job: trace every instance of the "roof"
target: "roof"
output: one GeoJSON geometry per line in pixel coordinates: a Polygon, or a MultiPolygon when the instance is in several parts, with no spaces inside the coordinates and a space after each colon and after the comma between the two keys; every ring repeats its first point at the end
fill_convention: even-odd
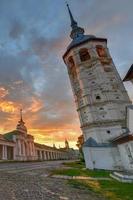
{"type": "Polygon", "coordinates": [[[124,81],[128,81],[132,79],[133,79],[133,64],[132,64],[125,77],[123,80],[124,81]]]}
{"type": "Polygon", "coordinates": [[[40,148],[44,149],[42,148],[49,149],[54,149],[54,150],[56,149],[50,146],[45,145],[43,144],[35,143],[35,146],[39,148],[40,148]]]}
{"type": "Polygon", "coordinates": [[[83,147],[110,147],[114,146],[110,143],[97,143],[96,140],[90,137],[87,141],[86,139],[86,141],[83,145],[83,147]]]}
{"type": "Polygon", "coordinates": [[[131,141],[133,141],[133,134],[129,134],[129,131],[126,132],[117,137],[112,140],[112,143],[115,144],[121,144],[131,141]]]}
{"type": "Polygon", "coordinates": [[[105,38],[100,38],[93,35],[82,35],[81,37],[77,37],[74,39],[72,41],[69,45],[67,49],[67,50],[63,56],[63,58],[66,56],[71,49],[84,43],[88,41],[100,41],[104,42],[102,41],[107,42],[107,39],[105,38]]]}
{"type": "Polygon", "coordinates": [[[7,133],[3,135],[4,138],[10,141],[14,140],[13,139],[13,135],[15,135],[19,134],[19,131],[18,130],[14,130],[12,131],[7,133]]]}
{"type": "Polygon", "coordinates": [[[128,105],[127,108],[129,108],[133,110],[133,105],[131,104],[132,105],[128,105]]]}
{"type": "Polygon", "coordinates": [[[81,43],[86,41],[87,40],[91,39],[92,38],[97,38],[95,36],[91,35],[81,35],[81,37],[77,37],[73,39],[71,43],[69,45],[67,49],[68,50],[76,45],[80,44],[81,43]]]}

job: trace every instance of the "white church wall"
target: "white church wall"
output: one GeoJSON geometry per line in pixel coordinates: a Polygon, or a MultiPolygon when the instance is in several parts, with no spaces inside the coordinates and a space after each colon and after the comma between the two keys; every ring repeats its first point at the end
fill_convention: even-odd
{"type": "Polygon", "coordinates": [[[85,158],[86,168],[93,169],[99,169],[114,170],[115,166],[115,160],[113,159],[112,152],[112,148],[110,147],[83,147],[84,156],[85,158]]]}
{"type": "Polygon", "coordinates": [[[102,143],[107,142],[109,142],[109,140],[115,137],[120,135],[122,132],[121,126],[119,125],[115,125],[117,126],[106,126],[108,127],[102,126],[104,127],[99,127],[87,128],[87,127],[83,129],[85,138],[85,141],[89,138],[91,137],[95,139],[96,141],[101,143],[102,141],[102,143]]]}
{"type": "Polygon", "coordinates": [[[126,142],[128,143],[120,144],[118,146],[119,150],[123,166],[125,170],[133,170],[133,142],[126,142]]]}
{"type": "Polygon", "coordinates": [[[133,107],[127,107],[127,127],[128,127],[130,132],[133,134],[133,107]]]}

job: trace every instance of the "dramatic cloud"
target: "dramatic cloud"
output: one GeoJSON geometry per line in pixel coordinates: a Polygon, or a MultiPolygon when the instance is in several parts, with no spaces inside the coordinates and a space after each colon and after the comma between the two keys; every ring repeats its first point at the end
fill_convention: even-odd
{"type": "Polygon", "coordinates": [[[16,20],[12,22],[14,23],[11,24],[11,29],[9,33],[9,36],[13,39],[19,39],[19,38],[23,32],[24,28],[22,24],[21,24],[17,21],[16,20]]]}
{"type": "MultiPolygon", "coordinates": [[[[24,119],[28,128],[29,132],[35,136],[36,141],[43,143],[51,144],[55,143],[62,146],[66,137],[69,139],[72,146],[75,145],[78,135],[81,134],[79,121],[65,64],[63,62],[62,57],[70,41],[70,19],[64,1],[60,0],[29,0],[25,1],[21,0],[0,0],[0,17],[1,15],[0,32],[0,120],[1,124],[0,129],[0,133],[6,132],[15,128],[19,117],[19,109],[23,107],[24,119]]],[[[112,55],[119,73],[123,78],[132,62],[132,57],[133,47],[132,43],[133,31],[132,21],[133,21],[132,13],[133,1],[131,0],[84,0],[74,0],[69,2],[74,15],[80,26],[85,28],[86,33],[108,38],[108,46],[112,55]]],[[[131,99],[133,99],[133,89],[131,84],[125,84],[130,94],[131,99]]]]}

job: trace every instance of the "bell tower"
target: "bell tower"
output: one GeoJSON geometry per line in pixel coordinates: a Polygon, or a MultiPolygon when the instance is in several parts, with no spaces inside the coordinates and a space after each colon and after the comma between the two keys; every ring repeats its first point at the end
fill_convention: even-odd
{"type": "Polygon", "coordinates": [[[84,136],[85,141],[90,137],[94,139],[99,143],[107,142],[111,139],[115,137],[120,135],[123,131],[123,127],[125,127],[126,109],[127,105],[131,104],[129,98],[122,81],[118,73],[107,46],[107,38],[100,38],[93,35],[85,35],[83,28],[79,27],[73,16],[68,4],[67,3],[68,12],[70,16],[72,30],[70,36],[72,40],[67,49],[63,57],[65,63],[67,67],[70,80],[79,117],[82,131],[84,136]]]}

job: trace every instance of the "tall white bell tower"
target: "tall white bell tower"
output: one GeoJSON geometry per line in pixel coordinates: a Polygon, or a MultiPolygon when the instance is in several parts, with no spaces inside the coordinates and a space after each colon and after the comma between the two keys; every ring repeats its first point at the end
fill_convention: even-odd
{"type": "Polygon", "coordinates": [[[99,143],[103,143],[107,142],[111,139],[121,134],[125,126],[126,108],[127,105],[131,104],[129,98],[122,81],[119,75],[109,52],[107,45],[107,39],[97,37],[93,35],[84,35],[84,29],[78,26],[77,22],[74,19],[68,4],[67,4],[71,22],[71,26],[72,30],[70,36],[72,39],[72,41],[68,47],[63,57],[64,61],[67,66],[69,76],[76,104],[81,126],[85,141],[90,137],[94,139],[99,143]]]}

